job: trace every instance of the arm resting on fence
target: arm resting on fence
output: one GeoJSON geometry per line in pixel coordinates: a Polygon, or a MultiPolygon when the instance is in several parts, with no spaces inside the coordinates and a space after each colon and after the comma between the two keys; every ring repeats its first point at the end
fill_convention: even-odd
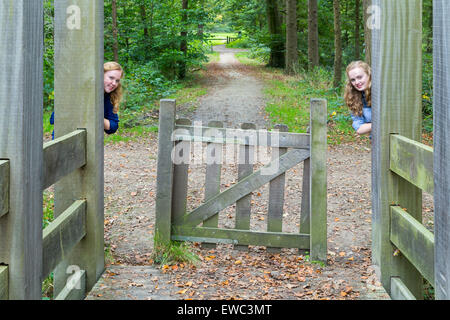
{"type": "Polygon", "coordinates": [[[4,160],[0,160],[0,217],[8,213],[9,209],[9,187],[10,183],[9,179],[10,175],[9,161],[4,160]]]}

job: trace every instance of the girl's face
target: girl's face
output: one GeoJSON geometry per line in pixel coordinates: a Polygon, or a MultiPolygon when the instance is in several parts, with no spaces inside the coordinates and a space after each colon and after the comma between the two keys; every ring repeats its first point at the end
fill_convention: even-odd
{"type": "Polygon", "coordinates": [[[357,91],[364,91],[368,89],[370,81],[368,74],[360,67],[356,67],[348,72],[349,81],[357,91]]]}
{"type": "Polygon", "coordinates": [[[119,70],[111,70],[104,73],[104,90],[106,93],[110,93],[114,91],[118,86],[120,82],[120,80],[122,76],[122,72],[119,70]]]}

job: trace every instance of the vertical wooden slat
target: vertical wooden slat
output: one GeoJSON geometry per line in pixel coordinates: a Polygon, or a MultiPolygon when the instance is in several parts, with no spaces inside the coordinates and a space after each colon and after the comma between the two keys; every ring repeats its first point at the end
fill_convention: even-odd
{"type": "MultiPolygon", "coordinates": [[[[267,227],[267,231],[272,232],[282,232],[283,209],[284,203],[285,181],[285,173],[284,173],[272,180],[269,184],[269,201],[268,212],[267,227]]],[[[287,148],[280,148],[272,147],[272,160],[273,160],[281,156],[287,152],[287,148]]],[[[288,132],[288,126],[279,124],[274,127],[274,129],[280,132],[288,132]]],[[[266,250],[273,253],[280,252],[280,248],[270,248],[270,247],[266,250]]]]}
{"type": "MultiPolygon", "coordinates": [[[[236,213],[235,228],[242,230],[250,230],[251,206],[251,200],[252,194],[250,193],[236,202],[236,213]]],[[[254,146],[246,145],[239,145],[239,153],[238,160],[239,158],[238,169],[238,181],[240,181],[249,175],[253,173],[254,157],[254,146]]],[[[241,125],[241,129],[246,130],[256,130],[256,125],[253,123],[244,123],[241,125]]],[[[249,246],[241,245],[235,245],[234,248],[238,250],[247,250],[249,246]]],[[[246,135],[242,138],[247,140],[251,139],[251,136],[246,135]]],[[[254,137],[257,135],[253,135],[254,137]]]]}
{"type": "Polygon", "coordinates": [[[433,0],[434,19],[433,30],[434,34],[433,38],[434,48],[434,86],[433,103],[434,125],[434,205],[435,217],[434,224],[435,246],[435,298],[441,300],[450,300],[450,294],[450,196],[450,107],[450,82],[449,78],[450,72],[450,40],[449,36],[450,32],[450,2],[447,0],[433,0]]]}
{"type": "Polygon", "coordinates": [[[9,271],[7,266],[0,266],[0,301],[9,299],[9,279],[8,281],[9,275],[9,271]]]}
{"type": "MultiPolygon", "coordinates": [[[[207,143],[206,159],[207,163],[205,179],[205,202],[220,193],[220,189],[222,161],[222,144],[218,143],[207,143]]],[[[218,212],[212,216],[208,219],[203,222],[203,227],[218,227],[219,214],[218,212]]],[[[208,127],[215,128],[223,128],[223,123],[219,121],[212,121],[208,123],[208,127]]],[[[209,243],[203,243],[202,246],[206,248],[215,248],[217,244],[209,243]]],[[[219,133],[215,132],[214,136],[220,137],[219,133]]]]}
{"type": "MultiPolygon", "coordinates": [[[[190,161],[190,149],[191,141],[179,141],[175,143],[174,149],[175,155],[173,155],[174,161],[173,182],[172,209],[172,214],[171,221],[174,221],[186,214],[188,182],[188,173],[190,161]]],[[[178,119],[175,124],[182,125],[191,125],[191,120],[187,119],[178,119]]]]}
{"type": "MultiPolygon", "coordinates": [[[[300,233],[306,234],[310,234],[310,208],[311,210],[310,201],[310,157],[303,162],[302,192],[301,201],[300,225],[300,233]]],[[[310,133],[310,128],[309,126],[306,133],[310,133]]]]}
{"type": "Polygon", "coordinates": [[[159,123],[158,142],[157,178],[156,206],[155,209],[155,232],[163,242],[169,242],[171,235],[172,196],[173,188],[173,173],[172,150],[173,149],[172,134],[174,130],[176,110],[176,104],[175,100],[164,99],[160,101],[159,123]]]}
{"type": "Polygon", "coordinates": [[[311,135],[311,154],[310,159],[311,163],[310,178],[311,183],[310,188],[310,202],[311,206],[310,229],[311,233],[310,237],[311,241],[310,250],[310,254],[312,259],[326,262],[327,258],[327,165],[326,161],[327,145],[327,128],[326,124],[327,118],[327,101],[323,99],[311,99],[310,123],[311,135]]]}
{"type": "Polygon", "coordinates": [[[0,160],[0,217],[9,212],[9,199],[10,179],[10,168],[9,161],[4,160],[0,160]]]}
{"type": "Polygon", "coordinates": [[[407,209],[410,214],[421,222],[421,191],[390,171],[389,166],[389,152],[390,134],[398,134],[420,142],[421,131],[422,69],[421,61],[422,45],[422,0],[374,0],[372,4],[379,9],[373,12],[382,16],[374,18],[381,23],[372,30],[372,110],[373,114],[372,137],[372,204],[373,208],[372,227],[372,257],[374,262],[380,269],[381,282],[389,294],[392,276],[400,276],[403,282],[418,299],[422,296],[422,278],[412,265],[401,255],[393,256],[394,248],[389,239],[390,211],[390,205],[395,204],[407,209]]]}
{"type": "Polygon", "coordinates": [[[75,267],[86,271],[86,290],[90,290],[104,271],[104,192],[103,183],[104,179],[103,164],[104,160],[103,137],[103,100],[104,96],[103,81],[103,1],[97,0],[59,0],[54,2],[55,12],[55,137],[59,137],[78,129],[86,129],[86,165],[64,178],[55,185],[55,216],[59,215],[77,200],[86,199],[87,203],[86,218],[86,236],[60,264],[55,270],[54,275],[55,297],[63,290],[70,275],[67,271],[75,267]]]}
{"type": "Polygon", "coordinates": [[[9,213],[0,219],[0,263],[8,265],[9,271],[9,299],[40,299],[41,293],[42,245],[42,192],[41,188],[43,132],[42,128],[43,88],[43,1],[10,0],[0,0],[0,64],[2,68],[0,75],[0,159],[10,159],[10,194],[9,213]]]}

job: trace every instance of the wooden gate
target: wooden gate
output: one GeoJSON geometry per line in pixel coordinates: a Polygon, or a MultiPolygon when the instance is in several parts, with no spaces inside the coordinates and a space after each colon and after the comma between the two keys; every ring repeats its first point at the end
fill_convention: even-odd
{"type": "Polygon", "coordinates": [[[209,123],[207,127],[191,125],[190,120],[182,119],[176,120],[176,100],[161,100],[160,109],[156,212],[155,229],[162,241],[176,240],[209,243],[228,243],[240,247],[251,245],[262,246],[275,250],[274,248],[296,248],[309,251],[313,260],[326,261],[327,245],[327,223],[326,219],[327,207],[326,158],[326,119],[327,109],[326,100],[311,100],[310,134],[289,133],[286,126],[279,125],[275,131],[256,130],[255,124],[243,124],[240,129],[223,128],[219,122],[209,123]],[[299,233],[282,233],[285,176],[285,172],[298,164],[304,161],[303,190],[299,233]],[[205,202],[190,212],[186,211],[190,148],[192,142],[207,143],[207,159],[205,183],[205,202]],[[239,144],[238,182],[220,193],[221,150],[222,144],[239,144]],[[269,182],[269,204],[266,232],[250,230],[251,202],[251,193],[269,182]],[[272,147],[272,161],[253,173],[252,155],[256,146],[272,147]],[[236,203],[235,229],[218,228],[218,212],[236,203]]]}

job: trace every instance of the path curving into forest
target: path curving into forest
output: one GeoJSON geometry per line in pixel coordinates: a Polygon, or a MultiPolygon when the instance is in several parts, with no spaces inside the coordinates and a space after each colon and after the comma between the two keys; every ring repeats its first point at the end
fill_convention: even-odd
{"type": "MultiPolygon", "coordinates": [[[[370,148],[357,144],[329,147],[327,156],[328,172],[328,260],[326,266],[309,262],[307,255],[300,255],[296,250],[283,249],[278,253],[272,253],[261,247],[250,247],[248,251],[233,250],[231,245],[221,244],[214,248],[194,247],[195,252],[203,259],[197,267],[180,266],[157,269],[151,262],[155,207],[156,183],[157,135],[151,134],[138,140],[105,145],[105,242],[112,260],[101,279],[89,295],[88,299],[243,299],[350,299],[388,299],[371,268],[371,187],[370,183],[371,165],[370,148]]],[[[265,128],[269,126],[265,112],[264,83],[258,76],[257,70],[239,63],[234,54],[238,51],[219,46],[214,49],[220,52],[220,61],[208,64],[204,85],[208,93],[197,101],[195,110],[189,107],[179,106],[180,113],[194,121],[201,121],[204,125],[213,120],[223,121],[226,127],[238,127],[244,122],[255,122],[258,128],[265,128]]],[[[300,197],[302,185],[302,163],[286,173],[286,190],[282,231],[298,232],[300,197]]],[[[268,190],[267,185],[253,194],[251,227],[263,231],[267,223],[268,190]]],[[[205,168],[201,166],[191,166],[189,179],[188,210],[203,202],[205,168]]],[[[237,181],[236,165],[228,164],[223,166],[221,185],[222,191],[237,181]]],[[[219,227],[233,227],[234,210],[233,206],[220,213],[219,227]]]]}

